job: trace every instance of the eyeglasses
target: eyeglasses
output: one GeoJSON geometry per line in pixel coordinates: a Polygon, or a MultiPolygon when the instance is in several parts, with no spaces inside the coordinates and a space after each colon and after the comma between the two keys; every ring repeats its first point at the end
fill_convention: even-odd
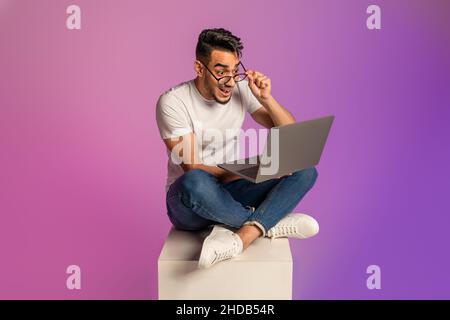
{"type": "Polygon", "coordinates": [[[244,73],[238,73],[232,76],[226,76],[218,78],[214,74],[204,63],[200,61],[211,74],[218,82],[219,85],[224,85],[227,83],[233,78],[234,82],[239,82],[247,78],[246,70],[242,62],[239,62],[239,65],[241,65],[244,71],[244,73]]]}

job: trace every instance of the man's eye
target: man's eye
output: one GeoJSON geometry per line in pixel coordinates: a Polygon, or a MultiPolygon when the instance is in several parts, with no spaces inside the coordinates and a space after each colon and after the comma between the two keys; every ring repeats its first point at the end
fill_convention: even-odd
{"type": "Polygon", "coordinates": [[[223,75],[224,73],[224,71],[217,71],[218,75],[223,75]]]}

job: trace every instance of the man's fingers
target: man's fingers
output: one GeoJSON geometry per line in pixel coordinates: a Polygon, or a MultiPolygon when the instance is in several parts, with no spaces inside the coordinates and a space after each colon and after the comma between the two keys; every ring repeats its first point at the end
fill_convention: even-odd
{"type": "Polygon", "coordinates": [[[250,88],[256,88],[257,86],[256,82],[255,84],[255,79],[253,77],[249,77],[249,79],[248,84],[250,88]]]}
{"type": "Polygon", "coordinates": [[[258,87],[260,87],[261,83],[261,82],[263,79],[263,77],[259,76],[258,75],[255,79],[255,82],[258,87]]]}
{"type": "Polygon", "coordinates": [[[257,77],[255,81],[258,87],[263,88],[263,83],[268,79],[265,75],[264,77],[257,77]]]}
{"type": "Polygon", "coordinates": [[[251,78],[255,80],[258,78],[262,78],[266,76],[265,75],[259,72],[252,70],[247,70],[246,73],[247,74],[249,78],[251,78]]]}
{"type": "Polygon", "coordinates": [[[247,71],[248,81],[249,86],[252,86],[250,85],[254,84],[254,80],[255,80],[254,76],[251,72],[247,71]]]}
{"type": "Polygon", "coordinates": [[[270,84],[270,79],[266,77],[265,78],[261,80],[261,88],[265,88],[269,86],[270,84]]]}
{"type": "Polygon", "coordinates": [[[257,71],[254,71],[254,72],[257,78],[258,77],[264,77],[266,76],[262,73],[257,71]]]}
{"type": "Polygon", "coordinates": [[[249,79],[249,85],[251,88],[253,83],[255,84],[257,88],[262,89],[266,88],[270,86],[270,79],[265,75],[263,73],[252,70],[247,70],[246,73],[249,79]]]}
{"type": "Polygon", "coordinates": [[[255,71],[251,70],[247,70],[246,73],[249,77],[253,78],[253,79],[257,77],[255,76],[257,76],[255,71]]]}

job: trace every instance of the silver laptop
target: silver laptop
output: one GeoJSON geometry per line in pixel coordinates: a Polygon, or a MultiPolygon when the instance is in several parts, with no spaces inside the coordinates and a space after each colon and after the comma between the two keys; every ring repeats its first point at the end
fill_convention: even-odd
{"type": "Polygon", "coordinates": [[[257,156],[217,165],[219,167],[242,177],[252,182],[257,183],[272,179],[281,177],[290,173],[314,166],[318,164],[335,116],[327,116],[320,118],[271,128],[268,135],[264,151],[263,153],[257,156]]]}

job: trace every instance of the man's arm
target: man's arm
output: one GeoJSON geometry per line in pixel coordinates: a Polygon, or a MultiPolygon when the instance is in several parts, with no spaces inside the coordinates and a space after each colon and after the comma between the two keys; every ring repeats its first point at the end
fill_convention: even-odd
{"type": "Polygon", "coordinates": [[[289,111],[276,101],[270,93],[271,89],[271,80],[266,76],[259,72],[248,70],[247,73],[249,80],[249,86],[253,94],[261,104],[263,108],[260,108],[251,114],[253,119],[258,123],[269,129],[274,126],[280,126],[295,123],[296,121],[293,115],[289,111]]]}
{"type": "Polygon", "coordinates": [[[280,104],[271,96],[268,99],[262,102],[264,108],[262,113],[266,113],[271,119],[275,127],[276,126],[280,126],[295,123],[296,121],[293,115],[285,108],[280,104]]]}
{"type": "Polygon", "coordinates": [[[210,166],[199,163],[198,156],[197,144],[195,138],[195,134],[191,132],[191,133],[175,138],[171,138],[163,140],[166,146],[171,153],[174,152],[182,162],[180,164],[184,171],[185,172],[195,169],[201,169],[210,173],[217,177],[220,181],[224,183],[232,181],[240,178],[240,177],[232,173],[220,168],[216,166],[210,166]]]}
{"type": "Polygon", "coordinates": [[[274,112],[269,112],[266,107],[262,106],[251,114],[252,118],[259,124],[267,128],[271,128],[275,126],[279,126],[296,122],[295,118],[290,112],[275,101],[281,109],[281,113],[279,110],[274,112]]]}

